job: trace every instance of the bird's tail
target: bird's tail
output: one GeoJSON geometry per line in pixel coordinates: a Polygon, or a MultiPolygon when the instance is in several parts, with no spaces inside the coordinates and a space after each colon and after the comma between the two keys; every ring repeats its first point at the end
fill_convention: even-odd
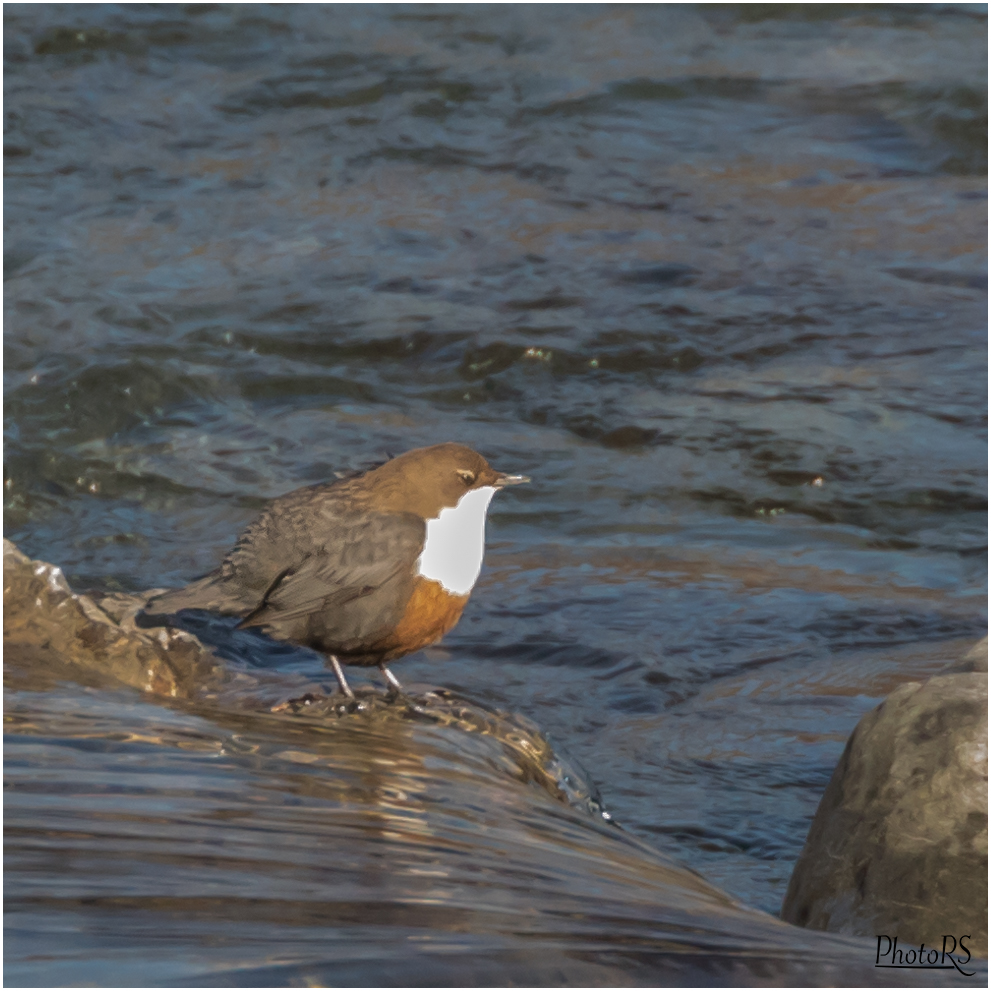
{"type": "Polygon", "coordinates": [[[149,599],[143,610],[143,617],[146,621],[159,621],[163,623],[169,617],[183,610],[192,609],[204,610],[226,615],[246,615],[252,607],[235,598],[226,590],[215,572],[182,588],[156,595],[149,599]]]}

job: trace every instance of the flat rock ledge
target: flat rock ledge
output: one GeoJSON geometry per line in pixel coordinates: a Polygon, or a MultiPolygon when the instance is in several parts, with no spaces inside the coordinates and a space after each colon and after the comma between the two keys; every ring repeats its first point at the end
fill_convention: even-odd
{"type": "Polygon", "coordinates": [[[41,661],[48,657],[100,676],[107,676],[129,686],[158,695],[187,697],[214,677],[218,667],[212,655],[195,637],[183,631],[163,628],[143,630],[134,625],[134,616],[153,591],[140,595],[113,595],[98,599],[73,592],[59,567],[26,557],[11,541],[3,539],[4,578],[3,640],[5,650],[31,656],[41,661]]]}
{"type": "Polygon", "coordinates": [[[858,724],[827,787],[790,880],[781,913],[783,920],[805,927],[855,935],[898,937],[901,946],[942,948],[944,935],[967,936],[966,945],[975,957],[987,957],[988,857],[987,782],[988,642],[986,637],[959,662],[925,681],[902,684],[858,724]]]}

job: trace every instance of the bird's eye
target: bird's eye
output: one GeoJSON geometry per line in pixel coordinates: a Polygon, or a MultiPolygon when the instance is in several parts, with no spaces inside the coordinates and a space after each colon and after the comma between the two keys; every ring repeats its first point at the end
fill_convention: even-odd
{"type": "Polygon", "coordinates": [[[464,469],[458,469],[457,473],[465,483],[468,486],[472,485],[475,481],[476,477],[475,473],[470,470],[464,469]]]}

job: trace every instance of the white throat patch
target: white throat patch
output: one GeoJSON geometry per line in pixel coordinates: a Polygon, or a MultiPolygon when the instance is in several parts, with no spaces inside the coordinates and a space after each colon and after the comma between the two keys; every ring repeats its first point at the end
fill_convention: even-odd
{"type": "Polygon", "coordinates": [[[468,491],[456,506],[442,509],[438,517],[426,521],[426,542],[417,563],[418,573],[426,578],[438,581],[449,593],[466,596],[471,590],[480,572],[484,551],[485,523],[487,508],[496,490],[492,485],[468,491]]]}

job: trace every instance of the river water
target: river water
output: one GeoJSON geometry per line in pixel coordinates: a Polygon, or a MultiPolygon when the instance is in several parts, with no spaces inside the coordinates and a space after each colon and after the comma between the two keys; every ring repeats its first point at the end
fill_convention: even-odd
{"type": "MultiPolygon", "coordinates": [[[[530,720],[588,780],[623,833],[598,816],[492,770],[468,734],[380,716],[287,745],[282,723],[200,703],[164,702],[25,666],[11,677],[6,706],[20,728],[9,744],[8,869],[19,983],[139,981],[153,958],[161,980],[201,979],[206,969],[295,965],[313,950],[352,957],[344,983],[406,973],[393,929],[454,941],[467,906],[454,897],[430,917],[423,892],[458,861],[458,890],[511,915],[530,893],[541,928],[559,904],[558,946],[592,937],[560,920],[597,896],[590,862],[613,863],[618,835],[638,854],[609,877],[611,905],[663,902],[667,864],[684,864],[745,905],[776,914],[819,798],[855,722],[900,682],[922,678],[957,657],[986,629],[986,7],[982,5],[423,5],[5,5],[5,533],[29,555],[60,564],[74,588],[126,591],[181,584],[211,569],[267,498],[419,445],[458,439],[534,483],[499,494],[489,518],[487,563],[463,620],[442,644],[395,666],[416,693],[438,685],[482,707],[530,720]],[[310,909],[340,838],[359,849],[333,926],[310,909]],[[433,859],[408,852],[434,829],[444,834],[433,859]],[[133,959],[120,946],[121,926],[134,937],[133,959]],[[375,904],[375,925],[353,907],[375,904]]],[[[231,669],[293,691],[327,682],[316,654],[252,645],[231,669]]],[[[480,979],[452,962],[432,982],[480,979]]],[[[476,959],[510,952],[504,930],[476,959]]]]}

